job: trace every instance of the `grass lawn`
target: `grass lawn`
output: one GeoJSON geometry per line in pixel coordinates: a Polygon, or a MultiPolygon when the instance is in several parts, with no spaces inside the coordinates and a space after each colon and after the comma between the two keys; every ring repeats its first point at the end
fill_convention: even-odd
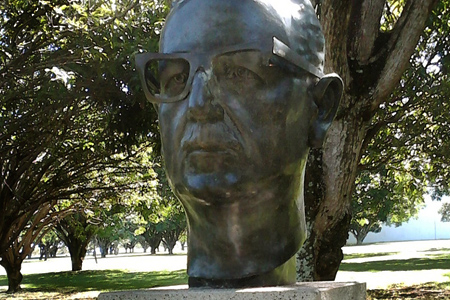
{"type": "MultiPolygon", "coordinates": [[[[0,299],[72,299],[73,295],[77,293],[91,291],[103,291],[140,289],[161,286],[187,284],[187,279],[186,270],[154,272],[130,272],[119,270],[100,270],[98,271],[60,272],[53,273],[31,274],[25,275],[21,285],[23,291],[14,295],[8,295],[5,293],[0,293],[0,299]]],[[[6,276],[0,276],[0,286],[7,286],[7,280],[6,276]]],[[[97,299],[95,298],[82,298],[85,299],[97,299]]]]}

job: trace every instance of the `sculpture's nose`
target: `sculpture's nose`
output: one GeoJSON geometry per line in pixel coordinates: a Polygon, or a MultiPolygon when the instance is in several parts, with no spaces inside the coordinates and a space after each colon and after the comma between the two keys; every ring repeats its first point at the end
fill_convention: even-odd
{"type": "Polygon", "coordinates": [[[198,70],[194,76],[192,84],[191,91],[188,97],[188,115],[191,120],[201,122],[210,122],[219,121],[223,119],[224,112],[222,107],[215,101],[214,96],[215,92],[214,90],[214,86],[212,83],[213,79],[212,79],[210,74],[204,70],[200,69],[202,70],[198,70]]]}

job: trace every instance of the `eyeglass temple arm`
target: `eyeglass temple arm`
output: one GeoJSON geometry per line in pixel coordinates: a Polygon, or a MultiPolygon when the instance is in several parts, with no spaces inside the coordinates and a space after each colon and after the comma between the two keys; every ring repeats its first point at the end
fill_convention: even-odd
{"type": "Polygon", "coordinates": [[[287,60],[295,65],[300,68],[312,74],[318,78],[322,78],[324,75],[322,71],[307,61],[305,58],[298,54],[281,41],[275,37],[273,37],[273,54],[274,54],[287,60]]]}

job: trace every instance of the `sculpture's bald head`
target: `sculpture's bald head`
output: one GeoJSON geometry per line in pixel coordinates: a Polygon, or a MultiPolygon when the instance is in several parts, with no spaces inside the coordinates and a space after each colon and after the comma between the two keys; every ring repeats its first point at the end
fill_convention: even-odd
{"type": "MultiPolygon", "coordinates": [[[[254,40],[262,39],[261,33],[270,36],[276,36],[284,42],[318,69],[323,70],[324,58],[324,37],[314,9],[309,0],[280,0],[276,1],[260,0],[251,1],[231,0],[184,0],[175,1],[166,25],[161,45],[163,49],[165,36],[170,38],[174,32],[187,32],[179,35],[189,39],[191,34],[209,28],[209,37],[205,42],[211,43],[211,47],[221,44],[240,43],[249,42],[248,37],[253,35],[254,40]],[[235,28],[236,40],[230,40],[226,34],[230,25],[235,28]],[[193,17],[196,21],[186,23],[185,16],[193,17]],[[249,30],[249,34],[240,34],[249,30]],[[220,29],[228,26],[226,30],[220,29]]],[[[181,39],[179,43],[185,43],[181,39]]]]}

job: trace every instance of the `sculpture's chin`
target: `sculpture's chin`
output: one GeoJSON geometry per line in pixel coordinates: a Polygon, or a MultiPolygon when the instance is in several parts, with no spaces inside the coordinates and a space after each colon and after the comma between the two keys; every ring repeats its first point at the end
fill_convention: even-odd
{"type": "Polygon", "coordinates": [[[210,172],[206,173],[198,172],[189,172],[184,175],[182,188],[176,188],[183,194],[189,194],[195,198],[200,199],[211,204],[217,202],[232,202],[237,200],[236,195],[242,192],[242,175],[238,173],[218,171],[216,172],[210,172]]]}
{"type": "MultiPolygon", "coordinates": [[[[264,168],[256,168],[235,160],[233,164],[224,165],[220,165],[204,166],[196,168],[191,165],[186,164],[184,168],[180,169],[176,176],[169,176],[176,195],[181,199],[196,199],[204,203],[214,204],[240,202],[255,198],[262,201],[271,195],[272,191],[279,186],[286,190],[296,174],[288,174],[283,167],[281,174],[273,171],[270,167],[264,168]]],[[[201,156],[205,159],[205,154],[201,156]]]]}

